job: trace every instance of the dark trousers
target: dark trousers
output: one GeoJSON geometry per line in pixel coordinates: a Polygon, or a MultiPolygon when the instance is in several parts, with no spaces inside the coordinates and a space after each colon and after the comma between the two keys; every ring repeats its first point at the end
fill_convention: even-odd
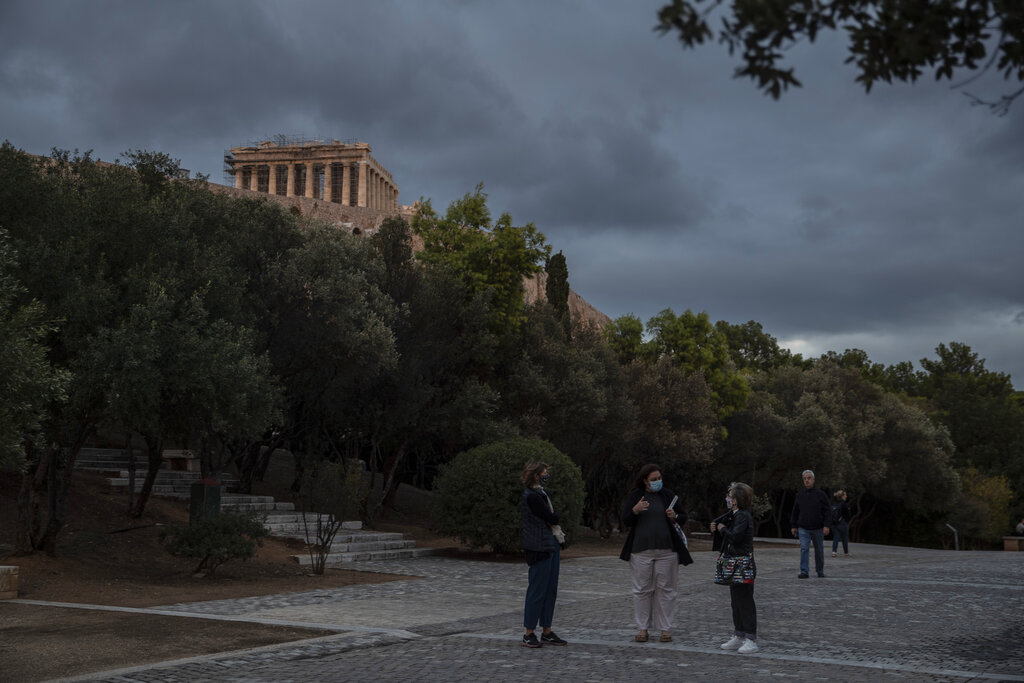
{"type": "Polygon", "coordinates": [[[838,523],[831,529],[833,535],[832,552],[836,553],[839,542],[842,542],[843,549],[845,554],[849,553],[848,543],[849,537],[849,525],[845,520],[838,523]]]}
{"type": "Polygon", "coordinates": [[[535,564],[529,568],[529,582],[526,594],[524,612],[524,628],[534,630],[540,624],[542,628],[549,628],[552,624],[554,608],[557,595],[560,559],[559,550],[551,551],[547,558],[535,564]]]}
{"type": "Polygon", "coordinates": [[[752,640],[756,640],[756,608],[753,596],[754,583],[747,584],[730,584],[730,593],[735,635],[752,640]]]}

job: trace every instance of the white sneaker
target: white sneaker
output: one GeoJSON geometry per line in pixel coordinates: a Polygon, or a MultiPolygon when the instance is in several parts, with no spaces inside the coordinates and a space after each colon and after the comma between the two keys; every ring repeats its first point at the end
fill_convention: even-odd
{"type": "Polygon", "coordinates": [[[742,645],[738,650],[738,653],[744,654],[757,652],[759,648],[755,640],[745,639],[742,645]]]}
{"type": "Polygon", "coordinates": [[[744,643],[744,639],[738,636],[734,635],[730,640],[720,646],[723,650],[736,650],[740,648],[744,643]]]}

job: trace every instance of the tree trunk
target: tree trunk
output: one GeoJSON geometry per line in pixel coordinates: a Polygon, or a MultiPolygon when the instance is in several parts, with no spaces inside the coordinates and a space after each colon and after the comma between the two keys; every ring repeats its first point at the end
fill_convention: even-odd
{"type": "Polygon", "coordinates": [[[131,516],[137,518],[143,514],[157,476],[159,469],[162,464],[163,440],[161,436],[146,435],[144,438],[146,443],[148,468],[147,474],[135,505],[131,512],[131,516]]]}
{"type": "Polygon", "coordinates": [[[51,449],[51,458],[48,497],[48,520],[43,533],[36,544],[37,548],[42,549],[50,556],[55,555],[57,538],[67,521],[67,508],[75,462],[78,454],[85,442],[95,431],[92,425],[82,424],[74,441],[66,452],[64,464],[58,464],[56,457],[62,449],[51,449]]]}
{"type": "Polygon", "coordinates": [[[383,485],[382,495],[374,511],[375,514],[379,512],[382,513],[384,508],[394,510],[395,499],[397,490],[397,484],[395,484],[395,475],[405,455],[408,441],[404,441],[394,453],[388,459],[383,466],[382,475],[386,474],[383,485]]]}
{"type": "Polygon", "coordinates": [[[784,517],[785,501],[787,496],[785,488],[783,489],[779,497],[779,501],[777,505],[773,506],[772,515],[773,522],[775,523],[777,528],[778,538],[785,538],[784,533],[790,529],[791,527],[784,525],[784,517]]]}
{"type": "Polygon", "coordinates": [[[33,444],[29,443],[25,446],[27,468],[23,476],[17,504],[17,518],[16,551],[20,554],[31,554],[35,549],[35,542],[40,524],[38,517],[38,505],[37,501],[42,492],[41,481],[45,480],[46,469],[50,462],[45,453],[40,454],[33,444]]]}
{"type": "Polygon", "coordinates": [[[133,509],[135,497],[135,487],[136,477],[135,456],[132,438],[132,434],[130,430],[126,436],[126,450],[128,457],[128,501],[127,510],[130,515],[133,509]]]}

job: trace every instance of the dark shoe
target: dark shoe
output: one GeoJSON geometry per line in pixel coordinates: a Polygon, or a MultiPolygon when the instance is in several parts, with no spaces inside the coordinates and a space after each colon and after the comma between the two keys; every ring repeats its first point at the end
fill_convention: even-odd
{"type": "Polygon", "coordinates": [[[801,572],[798,576],[799,579],[805,579],[809,578],[809,575],[806,573],[801,572]]]}
{"type": "Polygon", "coordinates": [[[817,574],[818,578],[825,578],[826,576],[823,572],[817,574]]]}
{"type": "Polygon", "coordinates": [[[634,639],[635,642],[646,643],[649,639],[649,635],[647,631],[642,631],[635,636],[634,639]]]}
{"type": "Polygon", "coordinates": [[[536,648],[540,648],[541,644],[534,633],[523,635],[521,644],[523,647],[536,648]]]}
{"type": "Polygon", "coordinates": [[[542,644],[546,645],[565,646],[568,642],[560,638],[552,631],[547,633],[543,633],[540,640],[542,644]]]}

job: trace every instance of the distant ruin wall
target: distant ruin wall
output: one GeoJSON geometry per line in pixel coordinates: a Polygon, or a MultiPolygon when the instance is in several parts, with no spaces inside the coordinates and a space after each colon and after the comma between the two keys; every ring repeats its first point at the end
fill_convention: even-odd
{"type": "Polygon", "coordinates": [[[361,233],[374,232],[388,216],[400,215],[410,220],[413,212],[413,207],[400,206],[398,211],[355,206],[349,206],[301,196],[288,197],[232,187],[210,182],[210,188],[217,192],[235,197],[254,198],[261,198],[277,202],[289,208],[297,207],[303,216],[319,220],[331,225],[342,227],[359,228],[361,233]]]}

